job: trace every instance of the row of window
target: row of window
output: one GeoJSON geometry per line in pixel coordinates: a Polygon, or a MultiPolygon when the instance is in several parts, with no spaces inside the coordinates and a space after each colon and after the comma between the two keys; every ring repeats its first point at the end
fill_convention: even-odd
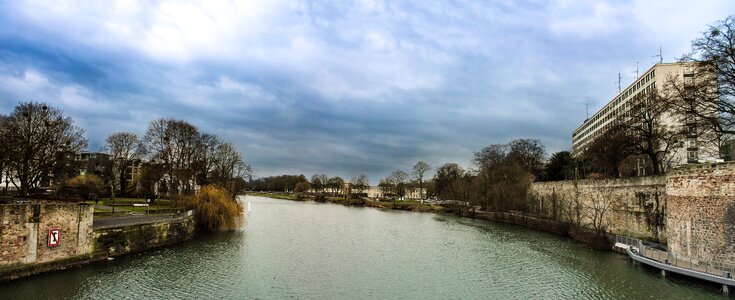
{"type": "MultiPolygon", "coordinates": [[[[640,78],[638,82],[633,84],[624,92],[620,93],[618,97],[614,100],[609,103],[606,107],[602,109],[597,113],[593,117],[588,124],[581,129],[585,132],[583,135],[594,129],[588,128],[594,121],[595,125],[591,125],[595,128],[599,127],[599,123],[600,118],[606,118],[607,120],[611,119],[605,115],[615,106],[626,100],[643,86],[647,83],[655,78],[655,69],[650,72],[644,76],[640,78]]],[[[649,87],[655,88],[655,82],[652,82],[646,89],[651,88],[649,87]]],[[[578,132],[573,134],[573,138],[577,137],[578,132]]],[[[603,119],[602,123],[606,122],[603,119]]]]}
{"type": "MultiPolygon", "coordinates": [[[[620,106],[620,101],[616,100],[613,105],[608,106],[595,117],[596,123],[585,129],[580,136],[578,132],[573,135],[573,141],[581,140],[587,137],[590,132],[593,132],[627,110],[631,104],[627,101],[623,102],[620,106]],[[619,105],[616,108],[615,105],[619,105]]],[[[651,83],[651,84],[640,91],[639,92],[640,95],[644,95],[654,90],[655,88],[655,82],[651,83]]]]}

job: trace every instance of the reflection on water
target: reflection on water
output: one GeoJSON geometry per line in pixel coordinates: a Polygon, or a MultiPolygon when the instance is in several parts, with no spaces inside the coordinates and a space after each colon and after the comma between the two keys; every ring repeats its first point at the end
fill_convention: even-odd
{"type": "Polygon", "coordinates": [[[183,298],[189,299],[298,298],[324,299],[387,298],[517,298],[589,298],[608,299],[631,298],[703,299],[722,297],[714,287],[703,287],[691,282],[662,279],[655,272],[636,269],[621,255],[608,252],[594,252],[573,241],[543,233],[506,225],[442,215],[373,209],[249,197],[253,207],[245,228],[239,232],[214,234],[180,245],[128,256],[78,269],[38,276],[0,285],[0,299],[93,299],[112,298],[157,299],[183,298]]]}

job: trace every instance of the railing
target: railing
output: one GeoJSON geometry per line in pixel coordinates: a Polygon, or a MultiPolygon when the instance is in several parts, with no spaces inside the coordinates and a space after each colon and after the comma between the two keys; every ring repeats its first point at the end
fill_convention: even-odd
{"type": "Polygon", "coordinates": [[[455,205],[466,206],[470,206],[469,202],[465,201],[453,200],[436,200],[434,201],[428,202],[432,204],[443,205],[455,205]]]}
{"type": "MultiPolygon", "coordinates": [[[[648,246],[641,240],[623,236],[616,236],[616,242],[628,245],[628,246],[636,248],[638,253],[642,256],[665,264],[688,270],[726,278],[733,278],[735,275],[735,266],[731,265],[713,262],[707,262],[699,261],[686,257],[676,255],[663,250],[648,246]]],[[[633,248],[632,252],[636,252],[633,248]]]]}

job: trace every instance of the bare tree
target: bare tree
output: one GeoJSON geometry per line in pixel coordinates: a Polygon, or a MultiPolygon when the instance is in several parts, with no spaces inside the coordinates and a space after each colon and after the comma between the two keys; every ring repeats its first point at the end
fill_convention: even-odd
{"type": "MultiPolygon", "coordinates": [[[[0,144],[0,178],[3,178],[3,175],[9,176],[6,165],[7,166],[9,162],[9,154],[10,156],[8,144],[4,142],[0,144]]],[[[5,132],[7,125],[8,120],[8,116],[0,114],[0,137],[5,137],[5,132]]],[[[3,195],[5,195],[8,187],[9,181],[6,181],[4,187],[2,188],[3,192],[3,195]]],[[[0,184],[4,184],[1,181],[0,184]]]]}
{"type": "Polygon", "coordinates": [[[218,153],[220,151],[220,147],[223,142],[219,137],[213,134],[203,133],[200,138],[201,140],[200,146],[201,145],[199,164],[197,167],[199,169],[200,183],[208,183],[209,181],[210,174],[214,169],[217,163],[218,153]]]}
{"type": "Polygon", "coordinates": [[[19,189],[21,197],[28,195],[30,190],[36,188],[44,177],[48,175],[60,158],[60,153],[64,152],[79,151],[87,146],[87,141],[83,136],[84,130],[73,125],[73,120],[69,117],[64,116],[62,111],[45,103],[33,102],[19,103],[5,122],[2,139],[8,148],[8,168],[17,178],[18,182],[11,176],[11,181],[15,187],[19,189]]]}
{"type": "Polygon", "coordinates": [[[424,187],[424,177],[425,173],[431,170],[431,166],[426,163],[427,162],[422,161],[418,161],[413,167],[413,175],[416,180],[417,180],[419,189],[419,194],[421,195],[421,199],[426,197],[426,195],[424,187]]]}
{"type": "Polygon", "coordinates": [[[635,140],[622,124],[617,121],[613,121],[612,125],[602,133],[602,135],[591,142],[583,154],[590,167],[595,171],[604,173],[613,177],[621,177],[621,167],[624,161],[630,156],[635,153],[635,140]]]}
{"type": "Polygon", "coordinates": [[[243,178],[251,173],[250,166],[246,164],[240,153],[232,143],[221,143],[216,148],[211,159],[213,161],[212,176],[212,181],[220,186],[228,189],[234,198],[240,191],[237,188],[237,179],[243,178]]]}
{"type": "Polygon", "coordinates": [[[191,193],[196,180],[197,169],[196,165],[201,159],[202,141],[200,132],[196,127],[184,121],[169,119],[158,119],[150,123],[144,139],[147,149],[149,149],[153,160],[162,163],[168,177],[168,189],[171,194],[191,193]]]}
{"type": "Polygon", "coordinates": [[[320,190],[323,193],[328,183],[328,179],[327,175],[323,174],[316,174],[312,176],[312,178],[311,183],[313,188],[316,190],[320,190]]]}
{"type": "Polygon", "coordinates": [[[512,141],[508,145],[508,157],[514,159],[518,160],[523,164],[524,168],[533,174],[536,178],[540,178],[544,167],[545,157],[545,148],[539,139],[517,139],[512,141]]]}
{"type": "Polygon", "coordinates": [[[601,195],[598,199],[592,199],[584,210],[584,215],[590,220],[590,224],[597,234],[604,234],[607,229],[607,222],[606,218],[607,214],[612,208],[613,202],[613,188],[609,188],[602,190],[601,195]]]}
{"type": "Polygon", "coordinates": [[[719,110],[720,103],[725,104],[720,101],[717,89],[717,79],[713,71],[702,68],[688,68],[683,78],[673,76],[667,79],[664,91],[666,99],[672,104],[673,111],[678,115],[683,126],[681,130],[682,137],[686,139],[687,148],[696,148],[699,155],[714,157],[719,157],[719,150],[723,145],[724,140],[731,136],[725,119],[719,110]]]}
{"type": "Polygon", "coordinates": [[[466,171],[456,163],[447,163],[437,168],[436,172],[433,177],[434,187],[437,195],[443,199],[447,199],[460,200],[465,199],[466,191],[466,183],[465,178],[468,172],[466,171]]]}
{"type": "Polygon", "coordinates": [[[682,128],[681,124],[672,119],[672,101],[656,92],[655,90],[647,93],[642,93],[631,100],[631,108],[623,118],[621,125],[633,140],[633,147],[635,154],[645,155],[651,163],[652,171],[654,175],[662,174],[668,165],[667,158],[676,148],[681,146],[682,128]]]}
{"type": "Polygon", "coordinates": [[[399,197],[404,197],[406,193],[406,185],[408,177],[409,177],[407,173],[401,170],[397,170],[389,174],[388,179],[394,187],[395,194],[399,197]]]}
{"type": "Polygon", "coordinates": [[[352,187],[356,189],[359,193],[364,193],[364,191],[370,187],[368,177],[364,174],[360,174],[359,176],[355,177],[352,178],[351,183],[352,187]]]}
{"type": "Polygon", "coordinates": [[[473,201],[488,209],[499,211],[515,210],[526,211],[530,208],[527,195],[534,178],[540,173],[544,152],[544,147],[538,140],[522,139],[513,141],[507,144],[496,144],[483,148],[480,152],[476,152],[474,160],[479,169],[479,173],[474,180],[475,184],[475,196],[473,201]]]}
{"type": "MultiPolygon", "coordinates": [[[[106,147],[113,161],[114,170],[112,182],[118,181],[120,192],[124,193],[128,191],[127,182],[128,172],[128,168],[134,161],[142,159],[142,158],[145,153],[145,148],[142,142],[135,133],[127,132],[120,132],[110,135],[106,140],[106,147]]],[[[130,171],[134,172],[134,168],[130,171]]]]}
{"type": "Polygon", "coordinates": [[[720,134],[731,135],[735,134],[735,50],[735,17],[731,16],[724,20],[717,22],[709,27],[701,36],[692,42],[692,51],[683,57],[683,60],[695,62],[694,78],[687,83],[692,83],[684,94],[692,101],[696,109],[692,109],[689,113],[694,114],[702,125],[710,126],[714,131],[720,134]]]}
{"type": "Polygon", "coordinates": [[[583,206],[581,197],[580,192],[579,182],[575,180],[574,183],[574,188],[569,195],[566,195],[566,200],[563,204],[563,212],[566,218],[566,221],[579,227],[582,217],[583,206]]]}
{"type": "Polygon", "coordinates": [[[341,177],[337,176],[330,178],[327,181],[327,185],[332,193],[338,194],[342,194],[344,186],[344,181],[341,177]]]}

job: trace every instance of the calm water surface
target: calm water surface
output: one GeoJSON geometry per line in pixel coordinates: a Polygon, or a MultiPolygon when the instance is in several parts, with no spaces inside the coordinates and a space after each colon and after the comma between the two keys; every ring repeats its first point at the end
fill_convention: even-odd
{"type": "Polygon", "coordinates": [[[716,288],[686,281],[661,279],[655,271],[635,268],[621,255],[608,252],[594,252],[571,240],[514,226],[434,214],[405,212],[288,201],[248,196],[253,205],[246,227],[242,231],[204,237],[181,245],[124,257],[78,269],[38,276],[0,285],[0,299],[300,299],[349,299],[372,298],[408,299],[580,299],[690,299],[723,298],[716,288]]]}

